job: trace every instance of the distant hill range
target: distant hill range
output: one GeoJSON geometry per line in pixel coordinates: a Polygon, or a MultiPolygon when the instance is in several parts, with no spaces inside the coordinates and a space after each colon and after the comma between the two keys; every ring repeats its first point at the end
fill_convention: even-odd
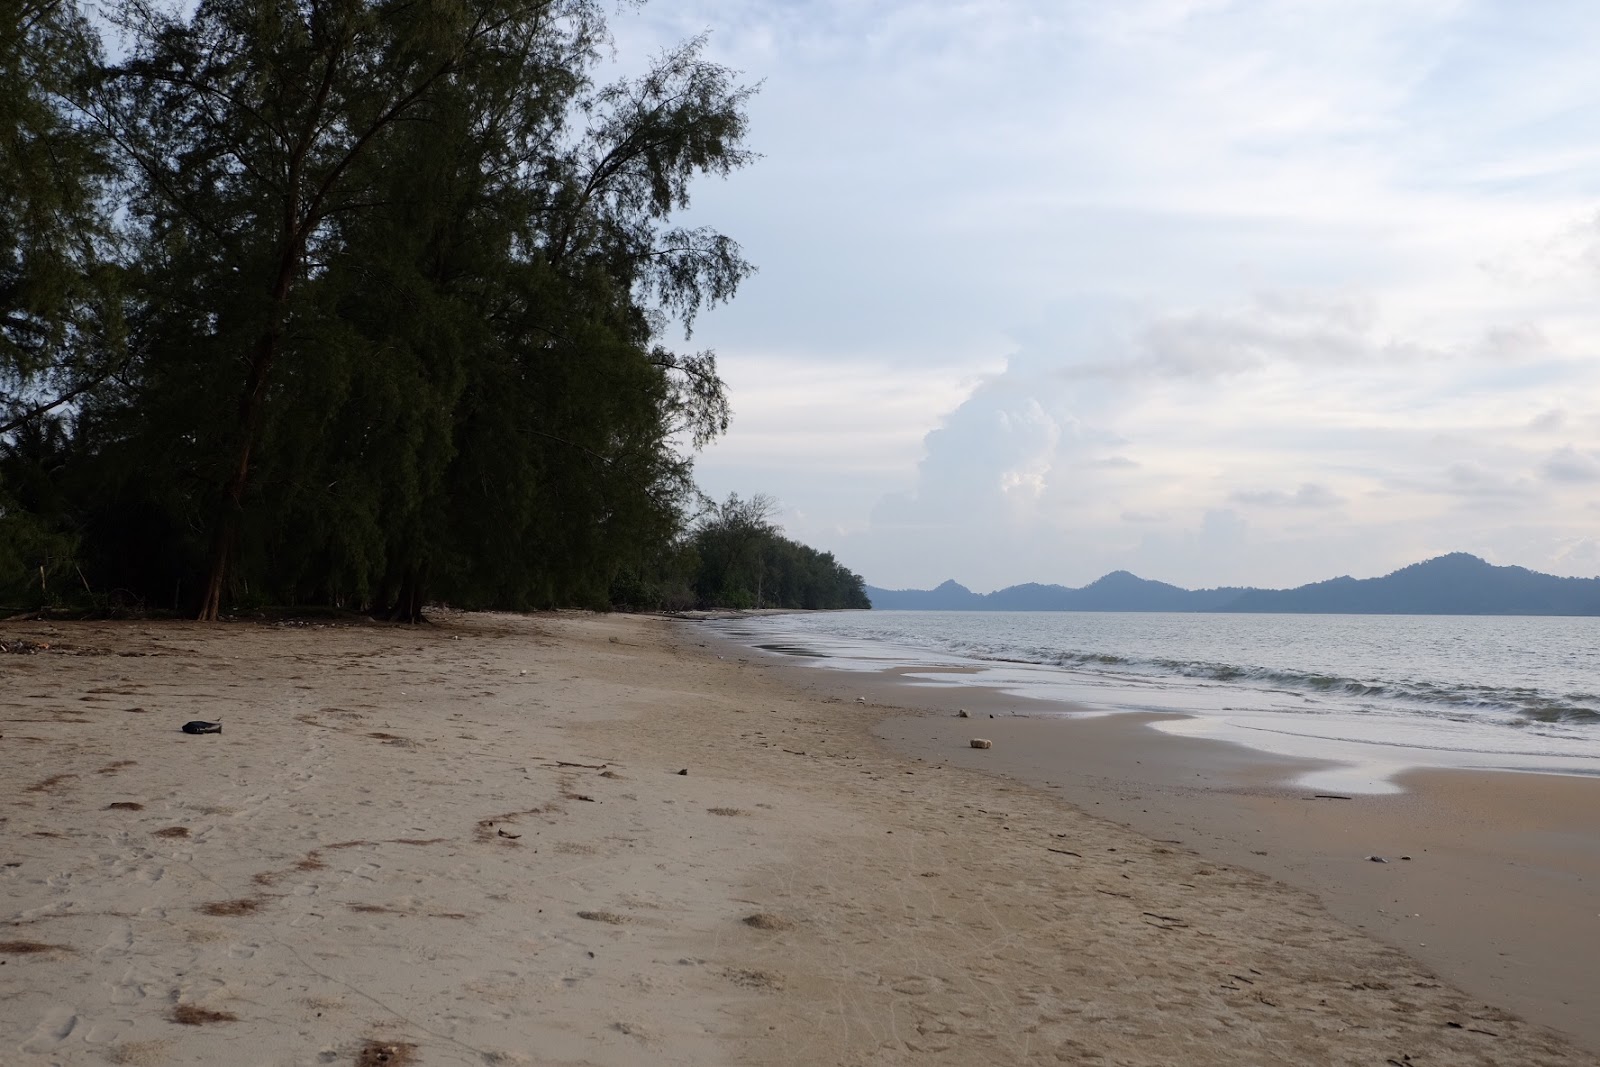
{"type": "Polygon", "coordinates": [[[866,591],[874,609],[901,610],[1252,612],[1273,613],[1492,615],[1600,615],[1600,578],[1564,578],[1515,567],[1495,566],[1467,553],[1452,553],[1409,566],[1379,578],[1359,579],[1343,576],[1287,590],[1243,588],[1185,589],[1117,570],[1082,588],[1027,583],[979,595],[950,580],[931,590],[888,590],[867,586],[866,591]]]}

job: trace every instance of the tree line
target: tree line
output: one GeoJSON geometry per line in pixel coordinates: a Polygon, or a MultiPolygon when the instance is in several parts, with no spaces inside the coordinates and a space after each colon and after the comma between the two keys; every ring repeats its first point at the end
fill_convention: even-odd
{"type": "Polygon", "coordinates": [[[92,23],[74,0],[0,0],[0,303],[0,604],[64,603],[192,613],[203,619],[263,605],[330,606],[416,621],[428,599],[469,607],[656,606],[684,599],[841,606],[853,575],[770,527],[754,564],[723,549],[724,507],[705,510],[691,478],[691,453],[727,429],[730,408],[713,352],[683,348],[698,313],[730,298],[753,269],[729,236],[679,222],[696,178],[727,175],[749,163],[747,105],[755,89],[704,56],[703,38],[663,51],[636,76],[602,84],[596,72],[611,43],[599,0],[204,0],[192,9],[126,0],[92,23]]]}
{"type": "Polygon", "coordinates": [[[832,556],[785,537],[774,519],[778,506],[772,498],[759,494],[745,501],[735,494],[719,505],[709,505],[682,539],[651,568],[625,574],[614,591],[615,601],[634,608],[680,610],[695,608],[871,608],[862,577],[849,571],[832,556]]]}

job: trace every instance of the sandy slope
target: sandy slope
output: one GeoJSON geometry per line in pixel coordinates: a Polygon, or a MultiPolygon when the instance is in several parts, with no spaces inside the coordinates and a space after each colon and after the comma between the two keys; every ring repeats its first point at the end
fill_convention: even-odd
{"type": "Polygon", "coordinates": [[[1336,923],[1307,895],[1078,813],[1038,790],[886,756],[868,734],[877,711],[786,690],[734,659],[711,659],[688,628],[637,618],[475,616],[421,629],[10,624],[0,637],[52,643],[37,655],[0,655],[0,888],[0,1062],[198,1064],[422,1063],[761,1064],[1547,1064],[1592,1062],[1556,1038],[1450,990],[1407,958],[1336,923]],[[176,728],[188,718],[223,719],[224,734],[189,738],[176,728]]]}

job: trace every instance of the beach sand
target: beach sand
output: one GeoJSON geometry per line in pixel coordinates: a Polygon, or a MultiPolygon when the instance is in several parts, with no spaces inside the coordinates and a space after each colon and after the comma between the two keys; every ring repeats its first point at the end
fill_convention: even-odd
{"type": "Polygon", "coordinates": [[[1522,773],[1419,771],[1401,775],[1404,795],[1337,794],[1288,784],[1305,765],[1214,742],[1171,737],[1144,726],[1153,716],[1119,715],[1081,720],[1001,717],[982,725],[996,746],[988,752],[959,751],[972,724],[933,718],[895,718],[882,724],[879,734],[908,755],[984,768],[1052,789],[1069,802],[1153,836],[1176,840],[1224,863],[1251,868],[1313,892],[1339,919],[1409,953],[1452,983],[1475,995],[1568,1033],[1600,1058],[1600,826],[1600,780],[1522,773]]]}
{"type": "Polygon", "coordinates": [[[0,1062],[11,1064],[1401,1064],[1589,1064],[1593,1051],[1436,976],[1435,968],[1333,916],[1310,892],[1219,858],[1208,840],[1162,841],[1063,802],[1057,790],[959,764],[1015,745],[998,731],[991,753],[963,748],[992,724],[960,721],[950,762],[887,750],[872,733],[892,707],[923,707],[922,690],[873,690],[868,707],[768,658],[731,652],[685,624],[635,617],[470,615],[419,627],[12,623],[0,639],[51,645],[35,654],[0,654],[0,888],[0,1062]],[[187,736],[178,729],[188,719],[222,720],[222,734],[187,736]]]}

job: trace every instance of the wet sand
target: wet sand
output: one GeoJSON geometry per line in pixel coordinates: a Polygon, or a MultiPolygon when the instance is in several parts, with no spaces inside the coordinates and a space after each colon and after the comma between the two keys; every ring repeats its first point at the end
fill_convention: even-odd
{"type": "Polygon", "coordinates": [[[774,661],[770,667],[799,684],[843,696],[866,695],[870,703],[922,709],[919,714],[890,716],[874,732],[895,750],[914,760],[996,774],[1051,790],[1073,805],[1162,841],[1194,848],[1209,858],[1258,871],[1316,894],[1335,916],[1416,958],[1462,989],[1571,1035],[1600,1056],[1600,779],[1505,772],[1418,770],[1398,777],[1404,793],[1387,795],[1342,794],[1293,785],[1296,776],[1329,764],[1276,756],[1224,742],[1167,734],[1149,725],[1171,716],[1130,714],[1066,717],[1050,713],[1068,709],[979,687],[942,688],[906,682],[905,675],[937,672],[911,665],[873,674],[829,671],[774,661]],[[972,750],[966,742],[975,735],[994,741],[991,750],[972,750]],[[975,718],[953,717],[964,706],[975,718]]]}
{"type": "Polygon", "coordinates": [[[1177,841],[1219,861],[1251,868],[1315,892],[1337,917],[1400,948],[1465,990],[1571,1034],[1600,1054],[1600,782],[1572,777],[1496,772],[1419,771],[1402,777],[1405,794],[1336,798],[1286,784],[1301,767],[1220,742],[1180,739],[1149,729],[1136,715],[1072,721],[1002,718],[980,724],[996,747],[986,752],[959,749],[974,728],[960,719],[895,718],[882,724],[879,734],[907,755],[990,771],[1059,790],[1063,799],[1152,836],[1177,841]]]}

